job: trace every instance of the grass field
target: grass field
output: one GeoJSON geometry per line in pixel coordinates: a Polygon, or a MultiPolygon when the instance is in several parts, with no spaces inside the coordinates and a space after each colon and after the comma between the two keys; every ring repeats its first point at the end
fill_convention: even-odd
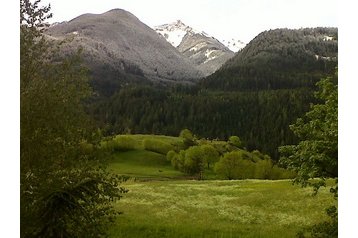
{"type": "MultiPolygon", "coordinates": [[[[278,180],[274,181],[262,180],[238,180],[234,181],[220,180],[212,180],[196,181],[181,172],[174,169],[164,155],[150,151],[144,150],[143,143],[144,139],[155,139],[169,144],[180,143],[180,139],[175,137],[147,135],[130,135],[135,141],[135,147],[131,150],[123,152],[114,152],[108,168],[115,173],[131,176],[130,180],[122,185],[130,191],[121,200],[115,203],[115,208],[123,213],[118,218],[115,224],[110,230],[111,237],[141,238],[160,237],[172,238],[181,237],[229,237],[276,238],[295,237],[297,232],[304,228],[327,219],[325,208],[336,203],[329,192],[329,188],[322,189],[317,196],[312,196],[312,189],[293,186],[289,180],[278,180]]],[[[214,175],[210,175],[210,171],[206,171],[209,179],[215,179],[214,175]]]]}
{"type": "Polygon", "coordinates": [[[308,188],[303,189],[297,186],[292,186],[290,182],[286,180],[273,181],[257,180],[227,181],[191,181],[169,181],[131,182],[123,185],[130,190],[123,198],[115,204],[116,209],[124,213],[118,217],[116,224],[111,230],[111,237],[226,237],[294,237],[297,232],[303,228],[326,219],[325,208],[334,203],[328,188],[323,190],[316,196],[311,196],[312,190],[308,188]]]}
{"type": "Polygon", "coordinates": [[[170,162],[166,160],[166,155],[146,150],[144,148],[144,140],[148,139],[160,141],[164,143],[171,144],[182,144],[182,139],[177,137],[173,137],[160,135],[144,135],[138,134],[136,135],[125,135],[125,137],[129,137],[135,141],[132,150],[127,151],[123,152],[115,152],[112,154],[112,158],[109,163],[109,168],[112,172],[123,175],[129,176],[136,179],[143,180],[151,180],[184,179],[188,177],[183,173],[173,168],[170,162]]]}
{"type": "Polygon", "coordinates": [[[113,158],[110,163],[110,170],[116,173],[129,176],[140,180],[153,179],[161,180],[166,179],[172,179],[186,177],[183,173],[174,169],[171,165],[169,161],[167,161],[165,156],[160,154],[149,151],[141,150],[130,150],[132,151],[120,152],[114,153],[113,158]]]}

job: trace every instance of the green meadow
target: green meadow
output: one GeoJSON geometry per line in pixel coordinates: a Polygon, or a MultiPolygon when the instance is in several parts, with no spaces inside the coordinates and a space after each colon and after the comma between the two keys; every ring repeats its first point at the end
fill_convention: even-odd
{"type": "Polygon", "coordinates": [[[119,201],[114,206],[123,213],[118,218],[115,225],[111,230],[111,237],[220,237],[295,237],[297,232],[313,224],[326,219],[325,208],[334,203],[328,188],[321,190],[317,196],[312,196],[312,190],[308,188],[304,189],[293,185],[287,180],[278,180],[274,181],[258,180],[224,181],[217,180],[205,181],[161,181],[139,182],[127,182],[124,186],[130,191],[119,201]]]}
{"type": "MultiPolygon", "coordinates": [[[[326,220],[325,208],[336,203],[329,192],[329,187],[320,190],[317,196],[312,196],[312,189],[292,185],[291,180],[215,180],[215,176],[207,176],[207,180],[198,181],[172,167],[164,154],[146,150],[143,144],[146,139],[157,140],[170,144],[182,143],[181,138],[149,135],[128,135],[124,137],[132,139],[132,149],[127,151],[113,153],[108,167],[112,172],[131,177],[122,186],[129,190],[121,200],[115,202],[115,209],[123,213],[117,219],[114,226],[110,230],[111,237],[169,237],[291,237],[295,237],[297,233],[314,224],[326,220]]],[[[211,171],[206,171],[209,175],[211,171]]]]}

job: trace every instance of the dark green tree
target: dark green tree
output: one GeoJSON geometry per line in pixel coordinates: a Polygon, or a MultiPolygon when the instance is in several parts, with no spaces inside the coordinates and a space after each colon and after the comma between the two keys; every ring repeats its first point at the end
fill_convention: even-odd
{"type": "Polygon", "coordinates": [[[78,54],[53,64],[52,60],[56,51],[41,32],[46,25],[44,21],[50,17],[50,6],[41,7],[39,0],[32,2],[28,0],[20,0],[20,137],[20,213],[21,237],[99,237],[106,234],[106,226],[118,214],[111,206],[114,199],[119,199],[125,190],[119,186],[121,178],[108,173],[101,167],[99,145],[100,135],[93,127],[84,110],[83,102],[91,93],[87,81],[86,72],[81,63],[78,54]]]}
{"type": "Polygon", "coordinates": [[[301,141],[296,145],[289,145],[280,147],[280,152],[282,156],[280,162],[289,168],[297,172],[297,176],[294,181],[303,185],[303,186],[310,185],[317,189],[325,184],[325,178],[338,178],[338,96],[337,75],[333,78],[322,79],[318,84],[319,90],[316,94],[317,99],[322,100],[321,104],[312,105],[310,111],[302,118],[297,119],[296,123],[289,127],[301,141]],[[319,181],[309,179],[313,178],[320,178],[319,181]]]}
{"type": "MultiPolygon", "coordinates": [[[[282,156],[280,162],[288,168],[295,171],[297,175],[293,182],[306,186],[312,186],[316,194],[319,188],[326,185],[326,178],[336,178],[336,186],[330,189],[336,199],[338,196],[338,98],[337,71],[334,76],[323,79],[317,84],[319,88],[315,95],[322,102],[311,106],[311,110],[305,114],[304,118],[299,118],[290,128],[301,141],[296,145],[289,145],[280,147],[279,150],[282,156]]],[[[327,210],[327,214],[332,218],[331,222],[322,223],[313,227],[312,234],[316,237],[338,237],[338,217],[336,207],[332,207],[327,210]]]]}

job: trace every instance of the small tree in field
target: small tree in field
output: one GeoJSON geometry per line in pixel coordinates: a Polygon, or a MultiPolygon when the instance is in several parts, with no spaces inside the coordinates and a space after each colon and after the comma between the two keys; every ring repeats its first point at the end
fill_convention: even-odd
{"type": "Polygon", "coordinates": [[[184,168],[184,170],[185,172],[193,175],[195,174],[199,175],[199,179],[201,179],[204,166],[203,153],[203,152],[200,146],[193,146],[191,147],[185,151],[184,168]]]}
{"type": "Polygon", "coordinates": [[[227,153],[222,157],[220,159],[215,165],[215,172],[219,175],[225,178],[230,179],[241,179],[250,178],[254,176],[254,164],[252,161],[245,159],[245,155],[243,151],[233,151],[228,153],[227,153]]]}
{"type": "Polygon", "coordinates": [[[219,154],[217,150],[211,145],[207,144],[208,145],[204,145],[200,146],[202,151],[203,157],[204,162],[207,164],[207,168],[210,169],[210,165],[213,164],[219,160],[219,154]]]}

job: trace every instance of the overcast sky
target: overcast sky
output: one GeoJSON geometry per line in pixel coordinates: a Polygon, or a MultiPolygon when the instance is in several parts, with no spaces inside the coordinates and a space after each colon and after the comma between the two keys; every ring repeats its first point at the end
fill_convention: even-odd
{"type": "Polygon", "coordinates": [[[198,30],[202,30],[209,34],[214,36],[219,39],[235,38],[243,41],[247,43],[262,31],[277,28],[292,28],[326,26],[338,26],[337,22],[338,18],[337,9],[338,0],[177,0],[175,1],[169,0],[73,0],[43,0],[42,3],[51,3],[53,15],[53,19],[49,22],[59,22],[72,19],[77,16],[86,13],[102,13],[115,8],[120,8],[128,11],[134,14],[143,22],[149,26],[153,26],[172,22],[178,19],[182,20],[186,24],[198,30]]]}

